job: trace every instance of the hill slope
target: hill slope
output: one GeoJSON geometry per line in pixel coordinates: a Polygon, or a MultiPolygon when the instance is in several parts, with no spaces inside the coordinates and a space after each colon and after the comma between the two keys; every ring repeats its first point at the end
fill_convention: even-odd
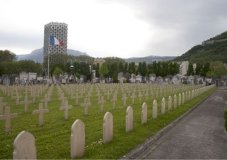
{"type": "Polygon", "coordinates": [[[221,34],[209,39],[205,41],[200,45],[195,46],[193,47],[188,51],[174,60],[178,61],[182,61],[186,60],[190,61],[194,63],[202,63],[214,61],[221,61],[227,63],[227,32],[225,32],[221,34]]]}
{"type": "MultiPolygon", "coordinates": [[[[43,48],[39,48],[41,49],[37,49],[33,51],[29,54],[21,55],[17,55],[17,60],[32,60],[36,62],[41,63],[43,62],[43,48]]],[[[70,49],[68,49],[67,52],[69,55],[75,56],[79,56],[84,55],[89,56],[86,53],[70,49]]]]}

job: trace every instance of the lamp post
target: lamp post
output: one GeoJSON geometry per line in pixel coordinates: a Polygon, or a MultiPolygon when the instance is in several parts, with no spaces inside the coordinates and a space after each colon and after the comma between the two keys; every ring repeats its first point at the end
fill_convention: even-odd
{"type": "MultiPolygon", "coordinates": [[[[72,78],[73,76],[72,81],[74,78],[73,73],[73,69],[74,67],[71,63],[70,67],[71,75],[72,78]]],[[[73,82],[74,82],[74,81],[73,80],[73,82]]]]}

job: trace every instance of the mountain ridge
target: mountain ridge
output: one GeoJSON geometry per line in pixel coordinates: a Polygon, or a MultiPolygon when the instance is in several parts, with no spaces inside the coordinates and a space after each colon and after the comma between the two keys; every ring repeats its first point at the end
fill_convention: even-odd
{"type": "Polygon", "coordinates": [[[227,63],[227,31],[226,31],[222,33],[209,39],[204,41],[200,44],[194,46],[186,52],[180,56],[174,59],[176,61],[189,61],[193,63],[205,63],[215,61],[220,61],[226,63],[227,63]]]}
{"type": "MultiPolygon", "coordinates": [[[[31,52],[32,53],[21,55],[16,55],[18,61],[19,60],[32,60],[36,62],[37,63],[43,63],[43,48],[38,48],[40,49],[36,49],[31,52]]],[[[67,49],[67,54],[74,56],[82,56],[80,55],[90,56],[87,53],[78,51],[76,50],[71,49],[67,49]]]]}

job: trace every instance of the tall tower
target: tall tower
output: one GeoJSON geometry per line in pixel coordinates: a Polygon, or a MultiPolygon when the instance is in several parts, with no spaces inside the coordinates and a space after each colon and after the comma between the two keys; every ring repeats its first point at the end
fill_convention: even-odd
{"type": "Polygon", "coordinates": [[[43,59],[44,67],[44,68],[47,74],[48,70],[48,58],[49,60],[49,66],[50,72],[56,64],[64,64],[66,60],[66,57],[63,55],[67,54],[67,33],[68,27],[66,23],[51,22],[51,23],[46,24],[44,27],[44,48],[43,53],[44,61],[43,59]]]}

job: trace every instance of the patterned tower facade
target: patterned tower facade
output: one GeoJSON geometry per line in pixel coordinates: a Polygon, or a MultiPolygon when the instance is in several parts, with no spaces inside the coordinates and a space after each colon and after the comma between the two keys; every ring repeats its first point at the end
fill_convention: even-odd
{"type": "Polygon", "coordinates": [[[51,22],[51,23],[46,24],[44,27],[44,46],[43,55],[44,61],[43,59],[44,64],[44,68],[47,73],[48,61],[48,54],[49,56],[49,62],[50,70],[52,69],[54,65],[59,64],[65,63],[65,58],[64,54],[67,54],[67,35],[68,27],[66,23],[51,22]]]}

